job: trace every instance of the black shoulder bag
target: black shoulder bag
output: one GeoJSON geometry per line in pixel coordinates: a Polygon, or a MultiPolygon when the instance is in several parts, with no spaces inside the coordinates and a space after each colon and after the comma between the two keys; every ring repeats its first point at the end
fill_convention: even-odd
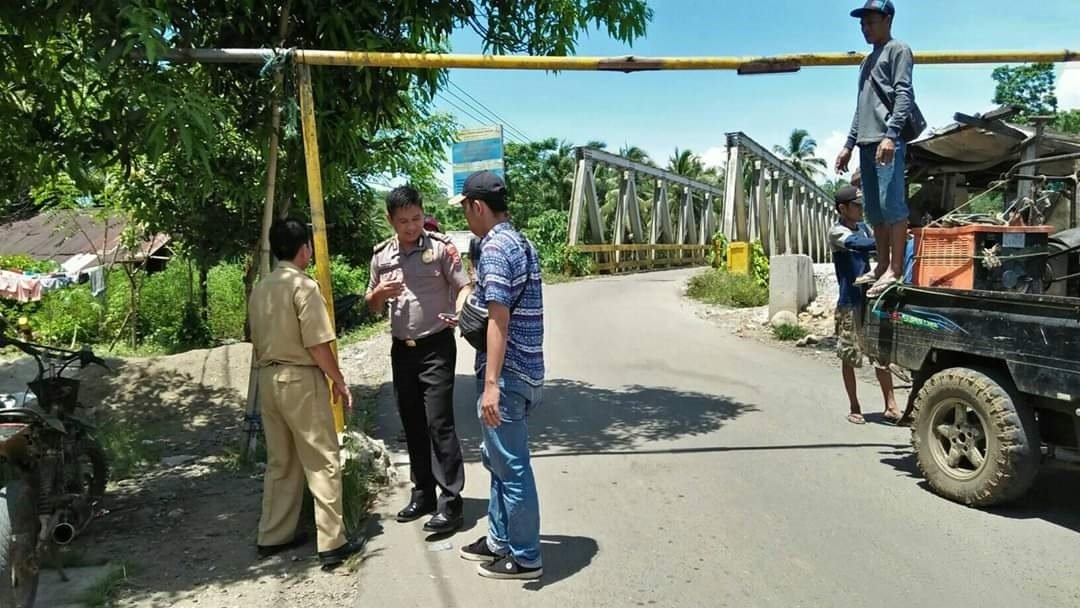
{"type": "MultiPolygon", "coordinates": [[[[487,344],[487,332],[489,317],[486,308],[481,308],[472,303],[472,295],[464,301],[459,317],[458,324],[462,337],[479,352],[486,352],[487,344]]],[[[520,302],[528,286],[532,247],[528,240],[519,233],[525,251],[526,263],[525,270],[526,280],[521,291],[509,308],[511,315],[520,302]]]]}
{"type": "MultiPolygon", "coordinates": [[[[927,123],[912,95],[912,102],[908,117],[903,126],[900,133],[901,139],[906,143],[914,140],[925,130],[927,123]]],[[[888,110],[891,118],[893,111],[894,104],[888,97],[877,82],[873,78],[872,74],[868,74],[867,77],[873,87],[876,94],[888,110]]]]}

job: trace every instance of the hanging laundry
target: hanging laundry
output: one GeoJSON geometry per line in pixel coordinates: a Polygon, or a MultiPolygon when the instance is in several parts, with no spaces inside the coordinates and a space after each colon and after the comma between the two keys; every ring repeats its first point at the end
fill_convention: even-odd
{"type": "Polygon", "coordinates": [[[66,287],[72,283],[72,279],[68,276],[64,274],[51,274],[51,275],[40,277],[40,279],[43,294],[52,291],[66,287]]]}
{"type": "Polygon", "coordinates": [[[104,267],[100,266],[85,270],[89,276],[91,294],[96,297],[105,292],[106,286],[104,267]]]}
{"type": "Polygon", "coordinates": [[[21,278],[22,274],[0,269],[0,298],[16,300],[18,295],[19,282],[21,278]]]}
{"type": "Polygon", "coordinates": [[[36,301],[40,301],[43,294],[42,285],[40,278],[24,275],[20,277],[19,288],[17,294],[17,300],[22,303],[36,301]]]}

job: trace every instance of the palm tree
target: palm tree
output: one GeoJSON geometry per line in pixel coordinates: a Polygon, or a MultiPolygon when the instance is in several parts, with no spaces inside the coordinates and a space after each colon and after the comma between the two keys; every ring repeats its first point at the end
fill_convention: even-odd
{"type": "Polygon", "coordinates": [[[816,157],[816,142],[805,129],[795,129],[790,133],[788,147],[774,146],[774,152],[791,165],[794,170],[808,178],[813,179],[817,173],[824,173],[827,166],[826,160],[816,157]]]}
{"type": "Polygon", "coordinates": [[[637,146],[626,144],[619,150],[618,155],[633,161],[652,166],[655,166],[652,160],[644,150],[637,146]]]}
{"type": "Polygon", "coordinates": [[[703,160],[689,149],[679,150],[676,146],[674,154],[669,160],[667,170],[682,176],[694,179],[699,178],[704,172],[703,160]]]}

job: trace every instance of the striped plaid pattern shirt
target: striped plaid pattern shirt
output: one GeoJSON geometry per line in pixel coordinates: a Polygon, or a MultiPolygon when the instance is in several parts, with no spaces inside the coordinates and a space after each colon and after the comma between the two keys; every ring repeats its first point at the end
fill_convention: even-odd
{"type": "MultiPolygon", "coordinates": [[[[543,352],[543,304],[541,270],[537,253],[530,243],[506,221],[495,226],[482,240],[477,272],[478,285],[475,293],[476,303],[483,307],[492,302],[497,302],[511,309],[508,340],[503,372],[514,374],[533,386],[542,386],[545,372],[543,352]]],[[[475,365],[477,375],[482,378],[487,361],[486,353],[478,352],[475,365]]]]}

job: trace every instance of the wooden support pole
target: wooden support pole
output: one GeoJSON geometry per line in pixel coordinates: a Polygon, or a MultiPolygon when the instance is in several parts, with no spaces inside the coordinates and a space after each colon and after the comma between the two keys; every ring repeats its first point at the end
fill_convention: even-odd
{"type": "MultiPolygon", "coordinates": [[[[308,65],[297,65],[297,79],[299,88],[300,106],[309,199],[313,230],[317,280],[324,298],[332,326],[335,326],[329,254],[321,176],[321,168],[316,127],[310,69],[308,65]]],[[[331,405],[338,434],[344,430],[345,424],[343,404],[336,398],[331,405]]],[[[337,353],[336,341],[331,344],[335,357],[337,353]]]]}

